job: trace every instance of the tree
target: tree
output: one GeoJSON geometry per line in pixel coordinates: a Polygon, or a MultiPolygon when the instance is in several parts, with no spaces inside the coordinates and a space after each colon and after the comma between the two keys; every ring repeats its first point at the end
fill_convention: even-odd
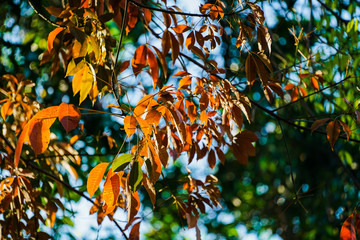
{"type": "MultiPolygon", "coordinates": [[[[188,228],[196,228],[196,236],[200,238],[199,219],[203,216],[207,231],[225,237],[237,236],[235,229],[239,222],[258,232],[270,230],[286,239],[355,239],[359,218],[357,210],[357,195],[360,189],[355,158],[358,151],[357,125],[360,121],[357,97],[359,90],[357,86],[358,22],[355,17],[359,7],[356,2],[310,0],[306,2],[305,12],[296,13],[298,1],[251,2],[247,1],[207,1],[201,4],[198,13],[182,11],[178,5],[161,1],[112,0],[108,1],[79,0],[58,1],[23,1],[10,1],[2,11],[6,17],[2,25],[1,109],[2,125],[0,202],[2,234],[5,238],[50,238],[64,225],[73,225],[70,215],[74,213],[65,204],[82,198],[94,203],[89,214],[97,214],[98,225],[107,216],[120,231],[124,239],[138,239],[141,221],[162,222],[170,215],[176,229],[186,219],[188,228]],[[185,167],[196,161],[207,161],[208,168],[218,170],[218,174],[196,175],[185,167]],[[205,217],[210,208],[232,214],[233,221],[228,225],[205,217]],[[127,224],[120,224],[114,217],[115,211],[127,211],[127,224]],[[274,25],[266,25],[263,9],[272,9],[274,25]],[[139,211],[141,205],[153,208],[154,216],[150,219],[139,211]],[[15,32],[20,27],[27,32],[23,41],[17,41],[15,32]],[[45,224],[56,230],[48,233],[41,230],[45,224]],[[78,189],[72,185],[75,178],[82,184],[78,189]]],[[[150,239],[175,237],[176,233],[170,226],[163,224],[146,233],[150,239]]]]}

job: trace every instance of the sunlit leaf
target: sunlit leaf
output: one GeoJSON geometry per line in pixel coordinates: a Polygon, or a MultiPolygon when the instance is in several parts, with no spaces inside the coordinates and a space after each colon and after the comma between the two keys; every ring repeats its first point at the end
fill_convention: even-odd
{"type": "Polygon", "coordinates": [[[103,178],[105,172],[109,164],[110,163],[100,163],[91,170],[88,177],[87,184],[87,190],[91,198],[93,196],[96,191],[99,187],[99,185],[103,178]]]}

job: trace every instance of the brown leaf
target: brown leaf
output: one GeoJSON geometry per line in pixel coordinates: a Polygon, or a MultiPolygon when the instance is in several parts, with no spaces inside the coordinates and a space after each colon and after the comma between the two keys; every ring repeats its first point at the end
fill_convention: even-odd
{"type": "Polygon", "coordinates": [[[339,136],[340,132],[340,127],[338,122],[336,121],[330,121],[326,128],[327,136],[327,138],[329,142],[332,149],[333,150],[334,150],[333,147],[337,140],[339,136]]]}
{"type": "Polygon", "coordinates": [[[148,64],[149,62],[150,72],[151,77],[152,75],[153,83],[153,89],[155,89],[157,84],[157,82],[159,78],[159,66],[156,58],[153,52],[148,48],[147,50],[148,64]]]}
{"type": "Polygon", "coordinates": [[[325,124],[329,119],[330,121],[330,118],[326,118],[317,120],[312,124],[311,129],[311,133],[312,133],[321,126],[325,124]]]}
{"type": "Polygon", "coordinates": [[[213,169],[216,163],[216,158],[215,153],[213,149],[211,149],[210,153],[209,151],[208,159],[208,163],[211,169],[213,169]]]}
{"type": "Polygon", "coordinates": [[[145,66],[146,64],[147,49],[146,45],[140,45],[136,50],[133,58],[132,61],[133,73],[134,71],[135,76],[137,76],[145,66]]]}
{"type": "Polygon", "coordinates": [[[80,112],[73,104],[69,104],[62,102],[59,106],[59,112],[58,116],[59,120],[66,131],[67,132],[71,131],[77,127],[79,122],[81,113],[80,112]]]}
{"type": "Polygon", "coordinates": [[[351,130],[349,126],[345,123],[343,121],[339,121],[340,125],[341,125],[343,130],[345,133],[347,137],[347,140],[348,142],[351,134],[351,130]]]}
{"type": "Polygon", "coordinates": [[[155,188],[153,184],[144,172],[143,174],[143,184],[146,190],[149,195],[151,201],[153,205],[153,207],[155,207],[156,197],[156,193],[155,188]]]}

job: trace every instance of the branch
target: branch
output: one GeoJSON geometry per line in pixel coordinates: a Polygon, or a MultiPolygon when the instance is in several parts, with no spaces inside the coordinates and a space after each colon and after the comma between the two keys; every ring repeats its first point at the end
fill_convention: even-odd
{"type": "MultiPolygon", "coordinates": [[[[186,12],[174,11],[158,8],[153,7],[144,5],[140,3],[135,1],[136,0],[129,0],[130,2],[138,7],[147,9],[160,12],[172,14],[187,16],[198,17],[210,17],[210,14],[189,13],[186,12]]],[[[238,14],[241,11],[236,12],[224,13],[225,16],[230,16],[238,14]]]]}
{"type": "MultiPolygon", "coordinates": [[[[99,205],[95,203],[92,199],[87,196],[82,192],[76,189],[58,177],[52,174],[37,166],[32,162],[20,156],[20,158],[24,163],[40,173],[41,173],[50,178],[60,183],[68,189],[72,191],[98,207],[100,207],[99,205]]],[[[7,138],[0,131],[0,136],[5,142],[8,147],[15,153],[15,149],[7,138]]],[[[114,221],[116,226],[117,226],[122,233],[126,240],[127,239],[128,239],[124,231],[119,224],[115,221],[114,221]]]]}
{"type": "MultiPolygon", "coordinates": [[[[270,110],[260,105],[260,104],[249,98],[250,102],[257,107],[268,114],[276,119],[286,123],[299,129],[304,130],[311,132],[312,131],[311,128],[305,127],[297,124],[287,119],[282,117],[270,110]]],[[[313,132],[324,135],[328,135],[326,134],[328,133],[318,130],[313,131],[313,132]]],[[[360,140],[349,138],[349,141],[360,143],[360,140]]],[[[339,138],[343,139],[347,139],[347,137],[343,136],[339,136],[339,138]]]]}
{"type": "Polygon", "coordinates": [[[320,3],[320,5],[323,7],[333,15],[337,18],[337,20],[346,24],[348,24],[349,21],[344,19],[330,7],[320,0],[316,0],[320,3]]]}
{"type": "Polygon", "coordinates": [[[40,12],[41,10],[36,8],[32,1],[33,0],[28,0],[29,5],[32,7],[36,14],[42,18],[44,20],[54,26],[58,27],[62,27],[66,28],[66,26],[64,25],[59,24],[54,22],[45,16],[41,13],[40,12]]]}
{"type": "Polygon", "coordinates": [[[121,103],[119,98],[117,95],[116,90],[115,81],[117,77],[116,70],[118,62],[118,59],[122,43],[125,27],[127,16],[128,8],[128,4],[129,0],[126,0],[125,2],[124,15],[122,19],[121,31],[120,36],[119,43],[117,49],[116,55],[115,56],[114,65],[112,73],[111,82],[114,94],[115,97],[119,105],[120,107],[121,105],[121,103]]]}
{"type": "Polygon", "coordinates": [[[288,106],[298,102],[307,98],[311,96],[321,92],[325,90],[340,84],[341,83],[351,78],[354,78],[350,76],[349,76],[347,77],[342,80],[338,82],[328,86],[324,88],[312,93],[300,98],[299,98],[296,100],[288,103],[275,109],[274,109],[270,111],[275,112],[286,107],[288,107],[288,106]]]}

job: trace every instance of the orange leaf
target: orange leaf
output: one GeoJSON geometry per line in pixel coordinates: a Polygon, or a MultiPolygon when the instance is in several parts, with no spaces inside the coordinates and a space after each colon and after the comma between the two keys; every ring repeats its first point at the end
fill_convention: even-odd
{"type": "Polygon", "coordinates": [[[194,46],[195,42],[195,36],[194,32],[190,32],[186,39],[185,44],[185,45],[189,50],[194,46]]]}
{"type": "Polygon", "coordinates": [[[175,27],[173,27],[173,29],[176,33],[180,33],[179,34],[187,31],[190,30],[190,27],[186,25],[180,24],[175,27]]]}
{"type": "Polygon", "coordinates": [[[109,164],[110,163],[100,163],[91,170],[88,177],[87,184],[87,190],[90,196],[91,197],[92,197],[98,188],[100,183],[103,178],[105,172],[109,164]]]}
{"type": "Polygon", "coordinates": [[[160,121],[161,117],[161,115],[157,110],[153,109],[151,110],[147,113],[147,114],[145,118],[145,121],[150,125],[154,124],[155,126],[156,127],[157,127],[160,121]]]}
{"type": "Polygon", "coordinates": [[[28,138],[29,127],[29,123],[27,123],[24,128],[18,140],[16,147],[14,159],[15,167],[17,167],[19,163],[21,152],[23,145],[24,142],[28,141],[29,137],[28,138]]]}
{"type": "Polygon", "coordinates": [[[177,89],[187,89],[187,87],[191,85],[192,79],[192,77],[190,76],[186,76],[182,78],[179,83],[179,88],[177,89]]]}
{"type": "Polygon", "coordinates": [[[185,103],[187,110],[187,112],[191,122],[193,123],[196,119],[197,116],[196,107],[192,102],[186,99],[185,98],[185,103]]]}
{"type": "Polygon", "coordinates": [[[45,121],[42,121],[38,119],[33,119],[35,120],[30,121],[29,132],[29,137],[30,143],[36,155],[40,154],[46,150],[50,141],[50,126],[45,124],[45,121]]]}
{"type": "Polygon", "coordinates": [[[1,115],[4,120],[5,121],[7,117],[7,116],[12,115],[13,110],[12,105],[13,107],[13,103],[9,100],[8,100],[2,105],[1,110],[1,115]]]}
{"type": "Polygon", "coordinates": [[[151,12],[149,9],[143,8],[144,16],[146,24],[149,24],[151,20],[152,17],[151,12]]]}
{"type": "Polygon", "coordinates": [[[136,77],[145,66],[146,64],[147,49],[146,45],[141,45],[136,49],[132,62],[133,71],[135,75],[136,77]]]}
{"type": "Polygon", "coordinates": [[[107,207],[112,206],[115,204],[119,194],[120,190],[120,180],[119,175],[115,174],[113,174],[111,169],[110,169],[106,180],[104,185],[103,192],[103,198],[106,203],[107,207]]]}
{"type": "Polygon", "coordinates": [[[126,133],[128,137],[130,137],[134,134],[136,130],[136,126],[137,122],[135,117],[131,115],[129,115],[124,118],[124,128],[126,133]]]}
{"type": "Polygon", "coordinates": [[[159,68],[157,60],[153,52],[148,48],[147,51],[148,61],[150,69],[150,75],[152,76],[153,80],[153,88],[154,90],[156,88],[156,84],[159,78],[159,68]]]}
{"type": "Polygon", "coordinates": [[[319,90],[320,88],[319,89],[319,84],[317,80],[313,77],[311,77],[311,83],[313,87],[315,90],[319,90]]]}
{"type": "Polygon", "coordinates": [[[68,104],[63,102],[63,103],[60,104],[59,109],[59,114],[58,116],[59,120],[66,131],[67,132],[71,131],[77,127],[80,119],[80,111],[72,104],[68,104]]]}
{"type": "Polygon", "coordinates": [[[284,89],[286,90],[290,90],[294,88],[296,86],[294,84],[290,83],[291,84],[287,84],[284,89]]]}
{"type": "Polygon", "coordinates": [[[356,240],[355,224],[355,220],[353,214],[351,214],[345,221],[342,226],[340,234],[340,239],[343,240],[356,240]]]}
{"type": "Polygon", "coordinates": [[[334,150],[333,147],[337,140],[339,136],[340,132],[340,127],[338,122],[336,121],[332,121],[327,125],[326,130],[327,134],[327,138],[329,142],[332,149],[333,150],[334,150]]]}
{"type": "Polygon", "coordinates": [[[59,27],[55,29],[49,33],[48,38],[48,50],[50,53],[53,47],[53,44],[56,37],[60,32],[64,30],[62,27],[59,27]]]}

